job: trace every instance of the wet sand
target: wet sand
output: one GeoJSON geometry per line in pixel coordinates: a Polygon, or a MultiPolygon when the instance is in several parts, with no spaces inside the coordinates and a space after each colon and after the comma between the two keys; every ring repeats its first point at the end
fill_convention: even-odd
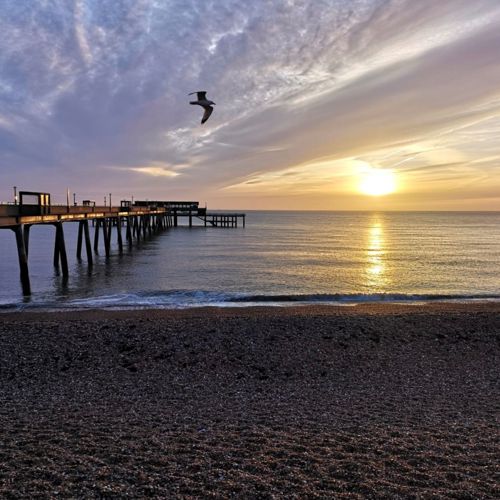
{"type": "Polygon", "coordinates": [[[273,498],[499,498],[499,430],[500,303],[401,305],[382,304],[351,307],[308,307],[232,309],[196,309],[185,311],[106,311],[0,314],[0,496],[5,498],[52,497],[273,498]]]}

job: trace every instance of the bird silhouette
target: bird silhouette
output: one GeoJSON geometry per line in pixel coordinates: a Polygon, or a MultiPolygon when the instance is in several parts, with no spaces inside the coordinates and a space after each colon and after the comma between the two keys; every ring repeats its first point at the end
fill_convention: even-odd
{"type": "Polygon", "coordinates": [[[190,101],[190,105],[199,105],[205,109],[201,122],[203,125],[208,119],[213,111],[213,107],[216,103],[206,98],[206,91],[196,91],[198,92],[193,92],[188,95],[197,94],[197,101],[190,101]]]}

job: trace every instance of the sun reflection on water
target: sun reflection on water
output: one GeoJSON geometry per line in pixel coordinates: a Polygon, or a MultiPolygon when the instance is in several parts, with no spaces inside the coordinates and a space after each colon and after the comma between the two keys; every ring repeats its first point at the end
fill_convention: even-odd
{"type": "Polygon", "coordinates": [[[387,284],[387,278],[385,275],[386,268],[385,261],[386,247],[383,221],[378,217],[373,219],[368,228],[366,252],[366,267],[367,283],[370,287],[383,288],[383,286],[387,284]]]}

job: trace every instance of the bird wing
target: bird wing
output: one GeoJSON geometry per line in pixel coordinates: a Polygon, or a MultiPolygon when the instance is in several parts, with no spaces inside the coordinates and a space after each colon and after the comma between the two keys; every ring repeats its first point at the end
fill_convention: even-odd
{"type": "Polygon", "coordinates": [[[211,106],[204,106],[205,111],[201,121],[201,124],[204,124],[208,119],[212,113],[213,111],[213,107],[211,106]]]}
{"type": "Polygon", "coordinates": [[[187,95],[192,95],[197,94],[197,99],[200,100],[204,100],[206,96],[206,91],[198,91],[196,92],[192,92],[187,95]]]}

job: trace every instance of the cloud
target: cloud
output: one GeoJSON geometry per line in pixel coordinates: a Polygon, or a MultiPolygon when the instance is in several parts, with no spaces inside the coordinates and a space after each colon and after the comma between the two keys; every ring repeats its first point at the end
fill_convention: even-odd
{"type": "MultiPolygon", "coordinates": [[[[498,48],[500,44],[500,7],[496,0],[437,2],[430,0],[340,0],[254,1],[244,5],[237,0],[193,1],[118,0],[114,3],[91,0],[39,2],[31,6],[16,0],[3,0],[0,24],[0,171],[3,185],[16,184],[19,169],[31,174],[32,190],[49,176],[57,189],[71,181],[90,191],[97,177],[104,190],[137,179],[138,164],[142,169],[141,188],[160,198],[167,190],[203,197],[225,195],[227,185],[254,184],[257,197],[261,178],[275,174],[278,183],[294,169],[302,174],[299,181],[312,190],[330,176],[327,167],[321,169],[325,177],[307,175],[316,164],[334,165],[352,158],[389,167],[419,152],[409,150],[415,144],[465,157],[475,172],[492,170],[494,162],[481,159],[500,156],[496,142],[500,112],[498,48]],[[189,106],[187,92],[205,89],[217,104],[210,121],[199,127],[199,109],[189,106]],[[109,165],[123,168],[133,177],[117,180],[121,174],[109,165]]],[[[438,165],[435,159],[421,155],[419,168],[438,165]]]]}
{"type": "Polygon", "coordinates": [[[147,166],[145,167],[132,167],[127,170],[145,175],[156,177],[175,177],[181,174],[177,172],[161,166],[147,166]]]}

